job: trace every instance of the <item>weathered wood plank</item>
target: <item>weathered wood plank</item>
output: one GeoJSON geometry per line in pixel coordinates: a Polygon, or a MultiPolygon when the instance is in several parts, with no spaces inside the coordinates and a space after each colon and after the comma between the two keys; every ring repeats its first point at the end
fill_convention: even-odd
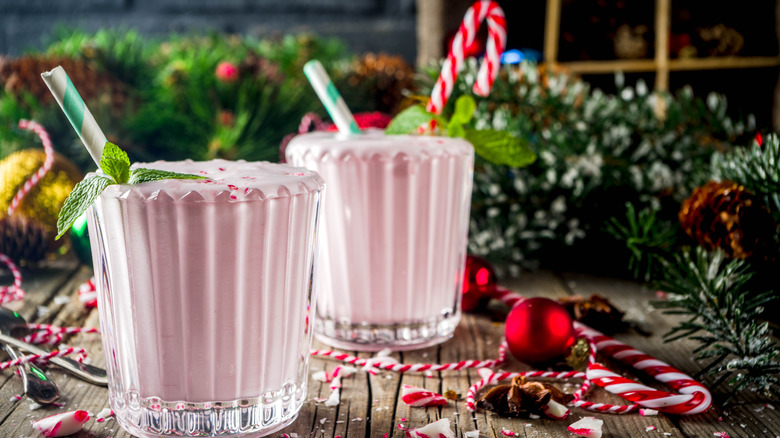
{"type": "MultiPolygon", "coordinates": [[[[455,430],[459,432],[459,436],[468,431],[479,430],[472,413],[466,409],[465,396],[469,386],[480,378],[475,371],[462,370],[464,371],[449,371],[440,373],[442,395],[449,390],[455,391],[460,397],[456,400],[450,400],[447,406],[442,409],[442,417],[450,418],[455,430]]],[[[471,359],[483,360],[495,358],[496,352],[488,353],[484,356],[480,356],[477,347],[480,343],[477,339],[478,330],[475,326],[475,317],[469,314],[464,314],[461,322],[457,328],[453,339],[440,347],[439,359],[441,363],[458,362],[471,359]]]]}
{"type": "MultiPolygon", "coordinates": [[[[360,370],[352,377],[343,379],[341,404],[335,408],[313,401],[316,397],[327,398],[330,393],[329,385],[309,379],[309,394],[296,422],[274,436],[296,433],[300,437],[403,437],[405,432],[398,425],[408,428],[419,427],[443,417],[451,419],[458,437],[462,437],[464,432],[479,429],[482,437],[503,437],[502,430],[507,429],[528,437],[569,437],[566,426],[582,416],[594,415],[605,420],[605,436],[639,436],[668,433],[672,436],[713,436],[714,432],[723,431],[732,436],[776,436],[780,417],[774,405],[749,392],[743,393],[732,407],[693,417],[642,417],[636,414],[622,416],[597,414],[575,409],[566,421],[509,419],[481,411],[473,415],[466,410],[463,398],[442,408],[411,408],[399,401],[400,386],[404,383],[427,388],[440,393],[452,389],[464,396],[470,384],[479,379],[476,370],[435,373],[431,378],[420,374],[381,372],[373,377],[360,370]],[[657,427],[654,432],[645,431],[648,426],[657,427]]],[[[685,342],[663,344],[661,336],[676,320],[647,306],[655,293],[631,282],[571,274],[559,276],[549,272],[540,272],[507,282],[506,286],[526,296],[561,297],[571,293],[604,295],[653,333],[648,338],[631,331],[615,337],[690,373],[695,373],[704,366],[691,357],[692,345],[685,342]]],[[[14,307],[33,320],[61,325],[98,326],[97,311],[86,311],[75,295],[78,285],[91,274],[71,260],[42,269],[25,272],[25,289],[29,292],[25,302],[14,307]],[[40,305],[49,308],[49,314],[34,319],[40,305]],[[54,296],[71,297],[68,302],[54,301],[54,296]]],[[[31,436],[30,421],[67,409],[85,409],[95,414],[107,406],[107,391],[70,377],[55,368],[48,371],[60,386],[66,406],[29,411],[29,402],[9,402],[10,397],[20,391],[20,380],[7,371],[0,378],[0,436],[31,436]]],[[[503,325],[486,314],[466,314],[452,339],[442,345],[413,352],[395,353],[394,357],[406,363],[424,362],[429,363],[494,358],[503,335],[503,325]]],[[[79,437],[102,438],[130,438],[113,419],[104,423],[89,422],[79,437]]],[[[102,365],[104,361],[98,335],[85,334],[72,337],[67,343],[87,348],[94,364],[102,365]]],[[[623,404],[622,399],[595,388],[588,396],[589,401],[623,404]]],[[[339,363],[313,357],[309,377],[316,369],[331,370],[339,363]]],[[[513,360],[504,368],[511,371],[529,369],[526,365],[513,360]]],[[[716,399],[722,400],[729,391],[725,386],[715,390],[716,399]]],[[[627,376],[636,377],[621,365],[612,364],[613,369],[623,370],[627,376]]],[[[644,375],[641,380],[652,386],[663,387],[644,375]]],[[[360,357],[372,357],[370,353],[360,353],[360,357]]]]}

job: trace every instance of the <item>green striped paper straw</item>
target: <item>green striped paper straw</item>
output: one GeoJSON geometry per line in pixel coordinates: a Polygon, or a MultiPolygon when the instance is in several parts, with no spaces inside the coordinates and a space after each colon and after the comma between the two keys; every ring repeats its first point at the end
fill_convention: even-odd
{"type": "Polygon", "coordinates": [[[311,60],[305,64],[303,70],[310,83],[340,132],[344,133],[359,134],[360,130],[351,112],[347,106],[344,100],[332,82],[322,65],[318,60],[311,60]]]}
{"type": "Polygon", "coordinates": [[[42,73],[41,76],[67,117],[93,159],[99,167],[103,149],[107,140],[105,136],[79,94],[63,68],[59,66],[50,71],[42,73]]]}

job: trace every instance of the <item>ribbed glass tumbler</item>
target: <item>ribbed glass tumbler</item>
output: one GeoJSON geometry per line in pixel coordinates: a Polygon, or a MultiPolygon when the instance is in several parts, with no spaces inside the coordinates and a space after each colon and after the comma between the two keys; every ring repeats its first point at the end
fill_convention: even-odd
{"type": "Polygon", "coordinates": [[[463,139],[422,136],[388,136],[379,131],[369,131],[362,134],[346,136],[334,133],[312,133],[296,137],[285,150],[287,163],[319,172],[328,185],[328,199],[323,213],[317,311],[314,334],[325,343],[341,348],[374,351],[389,348],[397,350],[414,349],[442,342],[451,336],[460,319],[460,306],[467,239],[474,156],[473,147],[463,139]]]}
{"type": "Polygon", "coordinates": [[[305,398],[311,333],[308,316],[313,304],[317,229],[324,184],[316,173],[277,164],[218,161],[154,162],[141,166],[204,176],[205,180],[166,180],[135,185],[114,185],[107,187],[87,213],[98,292],[98,302],[109,383],[109,402],[121,427],[138,437],[191,436],[265,436],[293,422],[305,398]]]}

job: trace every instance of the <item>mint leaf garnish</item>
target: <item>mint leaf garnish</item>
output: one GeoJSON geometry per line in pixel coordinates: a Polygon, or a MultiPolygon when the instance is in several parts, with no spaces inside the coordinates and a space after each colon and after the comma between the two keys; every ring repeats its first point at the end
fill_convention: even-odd
{"type": "Polygon", "coordinates": [[[87,177],[78,183],[66,199],[59,213],[57,224],[58,234],[55,239],[59,239],[71,227],[76,219],[83,214],[86,210],[97,198],[104,189],[110,185],[115,184],[112,180],[104,176],[94,174],[87,177]]]}
{"type": "Polygon", "coordinates": [[[459,137],[464,138],[472,144],[477,155],[492,163],[514,167],[524,167],[536,161],[536,156],[530,147],[527,139],[516,137],[506,132],[493,130],[483,130],[467,129],[468,124],[472,123],[477,106],[475,99],[469,95],[462,95],[455,102],[453,113],[448,121],[443,117],[427,112],[423,106],[419,105],[411,106],[397,115],[390,123],[385,132],[389,135],[398,134],[416,134],[420,125],[427,125],[433,120],[437,121],[442,134],[451,137],[459,137]]]}
{"type": "Polygon", "coordinates": [[[420,126],[427,123],[436,118],[436,116],[428,112],[421,105],[414,105],[401,112],[395,116],[386,129],[386,134],[391,135],[411,134],[415,133],[420,126]]]}
{"type": "Polygon", "coordinates": [[[476,153],[486,160],[496,164],[503,164],[513,167],[521,167],[526,166],[532,163],[536,160],[536,155],[531,149],[526,139],[521,139],[503,131],[487,130],[466,130],[465,137],[474,147],[476,153]]]}
{"type": "Polygon", "coordinates": [[[168,179],[206,179],[201,175],[184,174],[161,170],[141,168],[130,171],[131,165],[127,154],[115,144],[106,141],[100,160],[100,167],[105,175],[92,174],[77,184],[66,199],[59,213],[57,223],[58,239],[70,229],[76,219],[82,215],[86,210],[93,203],[106,187],[113,184],[137,184],[168,179]]]}
{"type": "Polygon", "coordinates": [[[205,177],[196,175],[179,173],[156,169],[140,168],[132,170],[128,183],[131,184],[137,184],[162,180],[165,179],[205,179],[205,177]]]}
{"type": "Polygon", "coordinates": [[[466,133],[463,126],[467,124],[472,120],[476,107],[476,103],[473,97],[468,95],[461,95],[456,101],[455,106],[455,110],[447,126],[448,134],[451,137],[465,137],[466,133]]]}
{"type": "Polygon", "coordinates": [[[124,151],[116,145],[110,142],[106,142],[100,161],[100,167],[104,173],[113,178],[116,183],[121,184],[127,183],[130,175],[130,161],[128,156],[125,151],[124,151]]]}

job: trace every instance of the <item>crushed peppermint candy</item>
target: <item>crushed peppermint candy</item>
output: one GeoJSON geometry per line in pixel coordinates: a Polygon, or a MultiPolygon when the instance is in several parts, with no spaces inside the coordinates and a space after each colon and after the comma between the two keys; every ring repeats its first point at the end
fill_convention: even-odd
{"type": "Polygon", "coordinates": [[[656,430],[656,427],[651,425],[652,426],[647,426],[646,429],[647,432],[656,430]]]}
{"type": "Polygon", "coordinates": [[[659,412],[659,411],[652,409],[640,409],[640,415],[645,416],[657,416],[659,412]]]}
{"type": "Polygon", "coordinates": [[[406,404],[413,407],[436,406],[447,405],[448,401],[444,396],[426,389],[404,384],[401,390],[401,399],[406,404]]]}
{"type": "Polygon", "coordinates": [[[113,411],[109,408],[103,408],[96,416],[96,422],[103,422],[107,420],[109,420],[115,415],[113,411]]]}
{"type": "Polygon", "coordinates": [[[65,304],[71,301],[69,296],[62,295],[59,295],[53,298],[53,300],[54,304],[59,305],[65,304]]]}
{"type": "Polygon", "coordinates": [[[411,438],[428,438],[432,437],[443,438],[456,438],[456,435],[452,431],[450,425],[450,420],[447,418],[443,418],[435,422],[429,424],[420,428],[412,429],[406,431],[406,437],[411,438]]]}
{"type": "Polygon", "coordinates": [[[511,430],[505,429],[505,428],[500,432],[505,436],[509,437],[513,437],[517,436],[517,433],[511,430]]]}
{"type": "Polygon", "coordinates": [[[478,438],[479,436],[479,430],[476,430],[472,431],[464,432],[463,436],[465,437],[463,438],[478,438]]]}
{"type": "Polygon", "coordinates": [[[89,413],[82,410],[59,413],[58,414],[43,418],[33,423],[32,427],[39,432],[45,437],[49,438],[66,436],[74,434],[80,431],[85,423],[90,419],[89,413]]]}
{"type": "Polygon", "coordinates": [[[340,389],[337,388],[332,391],[331,394],[325,402],[325,406],[330,406],[328,407],[336,406],[340,404],[340,389]]]}
{"type": "Polygon", "coordinates": [[[603,425],[603,420],[592,417],[584,417],[579,420],[569,425],[568,430],[574,434],[588,438],[601,438],[603,425]]]}

